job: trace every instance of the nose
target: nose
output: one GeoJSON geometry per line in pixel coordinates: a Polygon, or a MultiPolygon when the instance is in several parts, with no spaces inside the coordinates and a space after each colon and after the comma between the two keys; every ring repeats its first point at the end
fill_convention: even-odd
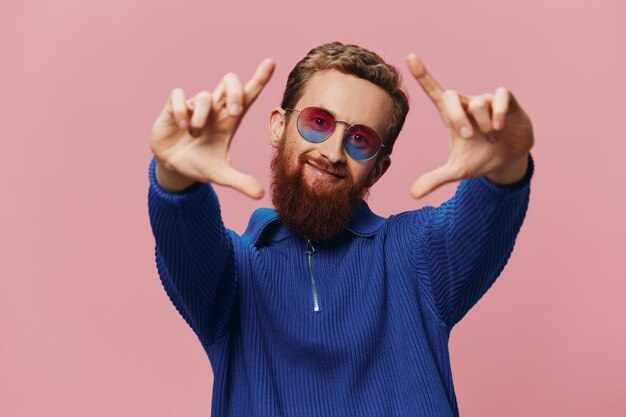
{"type": "Polygon", "coordinates": [[[327,159],[331,163],[335,164],[345,162],[346,157],[343,142],[345,133],[348,126],[338,122],[331,136],[318,144],[318,148],[320,155],[327,159]]]}

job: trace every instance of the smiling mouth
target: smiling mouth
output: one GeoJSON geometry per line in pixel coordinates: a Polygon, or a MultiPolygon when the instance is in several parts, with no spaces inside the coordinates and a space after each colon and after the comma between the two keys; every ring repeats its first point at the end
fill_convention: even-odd
{"type": "Polygon", "coordinates": [[[328,171],[311,162],[312,161],[307,161],[306,163],[317,175],[321,177],[330,179],[335,180],[343,179],[344,175],[337,174],[333,172],[328,171]]]}

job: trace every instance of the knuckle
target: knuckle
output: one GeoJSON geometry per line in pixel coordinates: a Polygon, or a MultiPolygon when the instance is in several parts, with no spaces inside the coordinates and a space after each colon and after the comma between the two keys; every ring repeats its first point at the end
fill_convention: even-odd
{"type": "Polygon", "coordinates": [[[239,92],[233,92],[230,96],[230,102],[240,103],[242,101],[243,95],[239,92]]]}
{"type": "Polygon", "coordinates": [[[178,103],[183,99],[184,99],[184,93],[182,89],[180,88],[175,88],[173,89],[172,89],[169,96],[169,101],[173,104],[171,105],[175,105],[178,103]]]}
{"type": "Polygon", "coordinates": [[[202,99],[206,99],[211,97],[211,93],[207,90],[200,90],[196,95],[196,97],[202,99]]]}
{"type": "Polygon", "coordinates": [[[195,102],[198,103],[204,104],[208,103],[211,99],[212,96],[210,92],[209,92],[205,90],[198,92],[195,97],[195,102]]]}
{"type": "Polygon", "coordinates": [[[487,101],[485,100],[484,96],[478,96],[472,98],[469,103],[469,107],[472,111],[476,111],[484,109],[487,105],[487,101]]]}
{"type": "Polygon", "coordinates": [[[479,122],[478,125],[482,133],[489,136],[494,136],[497,132],[494,131],[489,121],[482,121],[484,122],[479,122]]]}
{"type": "Polygon", "coordinates": [[[455,103],[447,99],[445,100],[444,101],[444,107],[447,113],[453,118],[454,118],[454,116],[459,114],[458,112],[458,108],[453,104],[455,103]]]}
{"type": "Polygon", "coordinates": [[[204,118],[201,114],[197,113],[195,113],[192,117],[190,121],[190,127],[196,129],[200,129],[204,127],[204,118]]]}
{"type": "Polygon", "coordinates": [[[458,102],[451,100],[446,100],[445,105],[446,103],[446,108],[450,115],[455,118],[460,118],[465,116],[465,109],[458,102]]]}
{"type": "Polygon", "coordinates": [[[174,114],[183,114],[187,111],[189,110],[189,106],[187,102],[185,101],[179,102],[181,101],[177,102],[172,102],[171,108],[171,112],[174,114]]]}
{"type": "Polygon", "coordinates": [[[450,115],[450,119],[453,125],[457,126],[455,127],[460,127],[465,125],[465,121],[466,119],[463,115],[456,113],[458,114],[454,114],[450,115]]]}

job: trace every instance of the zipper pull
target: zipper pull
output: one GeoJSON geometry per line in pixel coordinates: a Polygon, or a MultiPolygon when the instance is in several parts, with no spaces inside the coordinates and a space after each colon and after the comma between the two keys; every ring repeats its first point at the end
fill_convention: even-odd
{"type": "Polygon", "coordinates": [[[311,242],[310,238],[306,237],[305,238],[307,246],[307,254],[309,255],[313,255],[315,252],[315,250],[311,242]]]}
{"type": "Polygon", "coordinates": [[[309,275],[311,283],[312,291],[313,295],[314,311],[318,313],[320,309],[319,306],[318,297],[316,288],[315,281],[313,274],[311,262],[311,256],[316,252],[309,238],[305,236],[305,240],[307,245],[307,255],[309,275]]]}

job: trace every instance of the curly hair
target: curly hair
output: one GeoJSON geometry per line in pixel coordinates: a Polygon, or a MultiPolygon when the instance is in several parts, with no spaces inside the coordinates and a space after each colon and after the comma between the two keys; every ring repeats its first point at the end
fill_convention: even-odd
{"type": "Polygon", "coordinates": [[[353,75],[371,82],[385,90],[390,96],[392,100],[392,109],[383,139],[385,146],[379,155],[379,157],[391,154],[395,142],[402,128],[409,109],[408,96],[403,87],[400,73],[395,67],[387,63],[377,54],[362,47],[352,44],[344,44],[340,42],[331,42],[313,48],[303,59],[299,61],[289,74],[281,105],[282,108],[292,108],[302,96],[305,85],[315,72],[323,70],[335,69],[344,73],[353,75]]]}

